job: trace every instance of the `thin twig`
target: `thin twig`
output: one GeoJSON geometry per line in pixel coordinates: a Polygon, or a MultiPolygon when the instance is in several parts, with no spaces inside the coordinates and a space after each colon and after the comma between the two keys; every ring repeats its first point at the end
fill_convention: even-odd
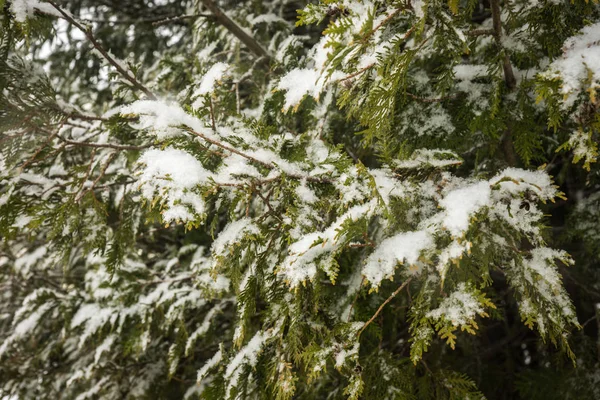
{"type": "MultiPolygon", "coordinates": [[[[263,161],[242,152],[229,145],[209,137],[204,134],[197,132],[187,126],[185,130],[191,134],[201,138],[207,142],[235,154],[261,165],[266,168],[271,170],[276,168],[275,164],[263,161]]],[[[287,174],[286,176],[296,179],[305,179],[312,182],[319,183],[332,183],[332,180],[324,177],[307,176],[298,174],[287,174]]],[[[279,176],[272,178],[261,180],[257,180],[263,183],[266,183],[280,179],[283,176],[279,175],[279,176]]],[[[225,187],[229,185],[221,185],[225,187]]]]}
{"type": "Polygon", "coordinates": [[[354,73],[353,73],[342,78],[337,80],[337,83],[343,82],[353,78],[367,71],[372,68],[377,64],[373,63],[372,63],[354,73]]]}
{"type": "Polygon", "coordinates": [[[402,7],[395,10],[395,11],[391,13],[375,27],[362,38],[361,41],[365,42],[376,32],[382,27],[387,24],[390,20],[402,11],[406,9],[402,7]]]}
{"type": "Polygon", "coordinates": [[[211,123],[213,132],[217,133],[215,132],[217,131],[216,127],[214,111],[212,96],[209,100],[210,110],[211,123]]]}
{"type": "Polygon", "coordinates": [[[187,14],[179,15],[161,16],[150,18],[136,18],[112,20],[89,18],[78,18],[82,21],[91,23],[115,25],[149,24],[156,26],[187,19],[206,18],[212,18],[211,14],[201,14],[187,14]]]}
{"type": "Polygon", "coordinates": [[[256,40],[256,39],[249,35],[236,23],[225,14],[221,10],[214,2],[213,0],[202,0],[202,2],[211,12],[216,20],[224,27],[235,36],[254,53],[260,57],[264,57],[270,60],[271,58],[269,54],[256,40]]]}
{"type": "Polygon", "coordinates": [[[411,282],[412,278],[409,278],[401,284],[380,306],[373,316],[366,322],[360,330],[357,335],[358,338],[367,327],[370,324],[374,321],[381,312],[385,306],[386,305],[405,287],[411,282]]]}
{"type": "Polygon", "coordinates": [[[81,192],[76,200],[76,202],[78,202],[89,192],[93,191],[95,187],[98,183],[104,176],[108,168],[108,167],[117,154],[117,152],[113,152],[108,157],[106,162],[102,168],[98,176],[93,182],[91,186],[86,190],[81,192]]]}
{"type": "Polygon", "coordinates": [[[90,28],[85,26],[74,18],[71,14],[65,11],[52,0],[48,0],[48,3],[52,5],[63,17],[66,20],[79,29],[84,34],[94,47],[120,74],[136,88],[144,93],[150,100],[157,100],[156,96],[147,88],[134,77],[131,71],[127,70],[97,41],[90,28]]]}
{"type": "Polygon", "coordinates": [[[79,202],[81,198],[80,194],[83,190],[84,186],[90,175],[93,169],[94,162],[96,151],[96,149],[93,149],[91,155],[91,159],[88,168],[79,188],[76,193],[75,200],[77,202],[79,202]]]}
{"type": "MultiPolygon", "coordinates": [[[[503,48],[502,43],[502,30],[501,13],[499,4],[499,0],[490,0],[490,4],[492,15],[493,24],[494,38],[497,44],[501,48],[503,48]]],[[[503,62],[503,68],[505,80],[506,84],[509,89],[513,89],[516,85],[516,80],[508,55],[505,51],[503,62]]]]}
{"type": "Polygon", "coordinates": [[[465,33],[469,36],[475,36],[473,37],[488,35],[494,35],[495,33],[496,32],[492,29],[476,29],[474,30],[468,31],[465,33]]]}
{"type": "Polygon", "coordinates": [[[60,137],[62,136],[57,136],[58,139],[65,143],[69,145],[96,148],[108,148],[118,150],[140,150],[148,148],[154,144],[150,143],[146,144],[137,146],[133,145],[124,145],[105,143],[95,143],[75,141],[70,140],[60,137]]]}
{"type": "Polygon", "coordinates": [[[406,92],[406,95],[411,98],[420,102],[427,103],[433,103],[442,102],[446,100],[449,100],[454,99],[459,95],[442,96],[444,97],[434,98],[426,98],[418,96],[409,92],[406,92]]]}
{"type": "Polygon", "coordinates": [[[364,276],[363,276],[360,284],[356,294],[352,303],[351,304],[350,308],[348,313],[347,322],[349,322],[352,315],[352,312],[354,308],[360,294],[361,289],[366,279],[364,276]]]}

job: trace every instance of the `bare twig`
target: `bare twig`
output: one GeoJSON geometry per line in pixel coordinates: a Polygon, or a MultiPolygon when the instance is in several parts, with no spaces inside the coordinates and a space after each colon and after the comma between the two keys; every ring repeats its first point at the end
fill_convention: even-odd
{"type": "MultiPolygon", "coordinates": [[[[502,30],[501,15],[499,3],[499,0],[490,0],[490,4],[491,8],[493,24],[494,38],[498,46],[502,49],[502,30]]],[[[516,79],[514,75],[508,54],[505,53],[503,63],[503,68],[505,80],[506,84],[509,89],[513,89],[516,85],[516,79]]]]}
{"type": "Polygon", "coordinates": [[[273,169],[274,165],[257,159],[238,150],[228,145],[218,141],[210,138],[203,134],[195,131],[188,127],[187,131],[192,134],[196,136],[201,138],[209,143],[214,144],[214,145],[230,152],[241,156],[247,159],[263,166],[269,169],[273,169]]]}
{"type": "Polygon", "coordinates": [[[109,148],[117,150],[140,150],[148,148],[153,145],[150,143],[143,145],[136,146],[132,145],[123,145],[106,143],[100,144],[102,143],[95,143],[74,141],[63,138],[61,136],[57,136],[58,139],[65,143],[69,145],[96,148],[109,148]]]}
{"type": "Polygon", "coordinates": [[[114,25],[150,24],[157,26],[174,22],[177,22],[188,19],[207,18],[211,18],[213,15],[200,13],[198,14],[187,14],[179,15],[159,16],[151,18],[135,18],[112,20],[88,18],[78,18],[82,21],[92,23],[114,25]]]}
{"type": "MultiPolygon", "coordinates": [[[[230,145],[211,138],[188,127],[184,129],[193,135],[201,138],[207,142],[212,144],[222,149],[238,155],[271,170],[276,168],[275,164],[263,161],[243,152],[238,150],[230,145]]],[[[297,174],[287,174],[288,177],[296,179],[305,179],[308,181],[319,183],[331,183],[333,180],[323,177],[308,176],[297,174]]],[[[283,176],[280,175],[273,178],[258,180],[258,182],[265,183],[271,182],[279,179],[283,176]]],[[[230,186],[232,185],[223,184],[220,186],[230,186]]]]}
{"type": "Polygon", "coordinates": [[[496,32],[492,29],[476,29],[474,30],[468,31],[465,33],[469,36],[471,36],[478,37],[476,36],[494,35],[495,33],[496,32]]]}
{"type": "Polygon", "coordinates": [[[369,70],[375,66],[377,64],[373,63],[372,63],[361,69],[340,79],[337,80],[337,83],[343,82],[351,79],[369,70]]]}
{"type": "Polygon", "coordinates": [[[406,92],[406,95],[411,98],[420,102],[427,103],[432,103],[441,102],[447,100],[455,99],[458,95],[453,95],[436,98],[427,98],[418,96],[413,94],[409,92],[406,92]]]}
{"type": "Polygon", "coordinates": [[[94,162],[96,151],[96,149],[93,149],[91,155],[90,163],[88,167],[88,168],[79,188],[76,193],[75,200],[77,202],[79,202],[81,198],[80,194],[81,194],[84,188],[84,186],[90,175],[93,169],[94,162]]]}
{"type": "Polygon", "coordinates": [[[93,182],[92,184],[88,189],[81,192],[76,200],[78,202],[89,192],[93,191],[96,186],[98,183],[104,176],[108,168],[108,167],[117,154],[117,152],[114,152],[110,154],[100,172],[98,176],[93,182]]]}
{"type": "Polygon", "coordinates": [[[85,26],[74,18],[71,14],[65,11],[52,0],[48,0],[48,3],[52,5],[63,17],[66,20],[80,30],[84,34],[94,47],[106,60],[110,64],[128,81],[133,85],[133,87],[143,92],[150,100],[156,100],[157,98],[152,92],[136,79],[130,71],[125,69],[120,62],[115,59],[97,40],[93,34],[90,28],[85,26]]]}
{"type": "Polygon", "coordinates": [[[402,7],[397,9],[391,13],[375,27],[362,38],[361,41],[365,42],[366,41],[376,32],[382,27],[388,23],[391,20],[398,14],[402,11],[406,9],[402,7]]]}
{"type": "Polygon", "coordinates": [[[369,325],[374,321],[381,312],[385,306],[386,305],[405,287],[411,282],[412,278],[410,278],[405,281],[383,302],[375,313],[363,326],[360,330],[357,335],[358,338],[367,327],[369,325]]]}
{"type": "Polygon", "coordinates": [[[213,132],[216,132],[216,126],[215,119],[213,102],[212,97],[209,99],[210,111],[211,123],[213,132]]]}
{"type": "Polygon", "coordinates": [[[235,36],[255,54],[260,57],[264,57],[270,60],[270,55],[253,37],[249,35],[236,23],[225,14],[221,10],[214,2],[213,0],[202,0],[202,2],[206,7],[213,14],[215,19],[223,26],[235,36]]]}
{"type": "Polygon", "coordinates": [[[352,315],[352,312],[354,308],[360,294],[361,289],[366,279],[364,276],[363,276],[360,284],[356,294],[352,303],[351,304],[350,308],[348,313],[347,322],[349,322],[352,315]]]}

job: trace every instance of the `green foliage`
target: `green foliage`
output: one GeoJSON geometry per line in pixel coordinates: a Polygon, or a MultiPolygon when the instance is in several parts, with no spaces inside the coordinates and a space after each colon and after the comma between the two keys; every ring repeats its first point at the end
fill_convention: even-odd
{"type": "Polygon", "coordinates": [[[585,59],[596,50],[600,10],[595,2],[441,0],[407,1],[159,1],[127,0],[123,2],[0,0],[0,397],[76,399],[392,399],[597,398],[599,273],[598,137],[600,130],[597,94],[600,70],[585,59]]]}

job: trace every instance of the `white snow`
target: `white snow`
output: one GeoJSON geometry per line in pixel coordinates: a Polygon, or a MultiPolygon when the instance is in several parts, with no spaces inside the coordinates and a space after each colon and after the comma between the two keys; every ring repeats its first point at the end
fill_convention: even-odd
{"type": "Polygon", "coordinates": [[[462,326],[466,325],[475,318],[476,315],[481,313],[484,311],[482,306],[472,293],[468,291],[465,283],[461,281],[456,290],[443,300],[439,307],[427,313],[427,317],[432,318],[435,320],[445,319],[449,321],[455,326],[462,326]]]}
{"type": "Polygon", "coordinates": [[[285,103],[283,109],[287,110],[291,107],[297,107],[305,96],[309,95],[317,99],[322,88],[318,83],[321,76],[319,72],[313,69],[294,69],[281,78],[277,87],[280,90],[285,90],[285,103]]]}
{"type": "Polygon", "coordinates": [[[396,265],[399,263],[414,264],[416,263],[422,251],[434,245],[433,238],[428,232],[422,231],[416,231],[414,232],[403,232],[395,235],[384,240],[366,260],[362,269],[362,273],[373,287],[378,287],[383,279],[393,277],[396,265]]]}
{"type": "Polygon", "coordinates": [[[148,150],[140,157],[139,162],[145,165],[140,177],[142,196],[151,201],[156,196],[166,196],[166,203],[167,207],[162,213],[164,222],[177,221],[186,221],[195,219],[195,215],[203,215],[205,207],[203,197],[193,190],[196,186],[207,183],[213,174],[205,169],[199,161],[190,154],[184,151],[172,148],[167,148],[163,150],[153,149],[148,150]]]}
{"type": "Polygon", "coordinates": [[[491,190],[488,181],[482,181],[463,188],[455,189],[449,193],[440,201],[440,205],[445,209],[445,213],[443,221],[443,226],[447,228],[453,236],[462,236],[469,226],[471,216],[485,206],[490,205],[490,198],[491,190]]]}

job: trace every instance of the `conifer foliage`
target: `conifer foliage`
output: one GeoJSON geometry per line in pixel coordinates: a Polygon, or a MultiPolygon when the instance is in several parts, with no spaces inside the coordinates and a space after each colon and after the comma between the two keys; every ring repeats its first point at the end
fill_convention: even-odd
{"type": "Polygon", "coordinates": [[[182,0],[0,0],[0,395],[23,399],[501,399],[600,398],[600,313],[598,157],[600,61],[600,8],[594,0],[182,0]]]}

